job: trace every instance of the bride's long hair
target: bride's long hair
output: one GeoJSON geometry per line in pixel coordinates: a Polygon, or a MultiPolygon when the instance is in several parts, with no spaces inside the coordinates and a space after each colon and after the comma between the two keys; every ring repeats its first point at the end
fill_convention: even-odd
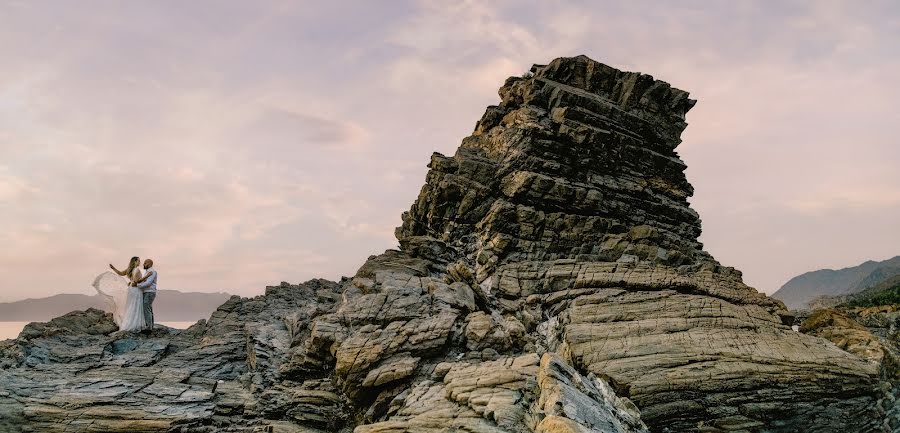
{"type": "Polygon", "coordinates": [[[129,265],[126,271],[125,270],[126,277],[130,279],[133,271],[140,264],[140,260],[139,257],[135,256],[130,259],[129,265]]]}

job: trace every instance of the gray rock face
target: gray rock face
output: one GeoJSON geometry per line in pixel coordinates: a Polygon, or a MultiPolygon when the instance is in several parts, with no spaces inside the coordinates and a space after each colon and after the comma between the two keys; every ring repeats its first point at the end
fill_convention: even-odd
{"type": "Polygon", "coordinates": [[[900,380],[900,313],[897,305],[866,308],[823,309],[815,311],[800,324],[800,332],[825,338],[844,350],[855,354],[880,367],[880,374],[885,379],[877,405],[884,413],[882,430],[895,432],[900,431],[900,386],[896,386],[900,380]]]}
{"type": "Polygon", "coordinates": [[[502,104],[489,109],[452,159],[435,154],[425,186],[397,234],[406,251],[417,251],[414,244],[440,244],[457,254],[448,260],[468,268],[472,286],[487,296],[486,308],[500,315],[520,319],[528,333],[547,323],[547,349],[558,353],[576,369],[605,377],[640,407],[645,421],[655,430],[687,431],[701,425],[708,431],[756,430],[796,431],[800,428],[856,428],[879,416],[872,391],[877,381],[877,369],[863,360],[820,339],[790,331],[788,314],[781,302],[768,298],[743,284],[738,271],[720,265],[701,248],[699,218],[686,202],[692,191],[683,174],[685,167],[675,152],[686,113],[694,103],[686,93],[646,75],[623,72],[579,56],[535,67],[528,78],[510,78],[501,90],[502,104]]]}
{"type": "Polygon", "coordinates": [[[878,361],[841,348],[823,337],[794,332],[785,305],[742,284],[740,272],[717,263],[699,244],[700,219],[686,201],[692,192],[676,150],[692,102],[685,93],[647,75],[619,71],[581,56],[534,67],[526,77],[509,79],[500,91],[501,104],[489,108],[453,157],[434,154],[424,188],[396,232],[402,249],[370,257],[354,277],[335,283],[319,281],[269,288],[265,297],[227,302],[206,322],[180,333],[160,331],[150,337],[108,335],[110,323],[97,312],[78,313],[2,346],[0,410],[10,427],[33,431],[248,431],[393,433],[406,432],[538,432],[543,433],[887,431],[884,387],[891,388],[878,361]]]}
{"type": "Polygon", "coordinates": [[[117,332],[110,315],[97,310],[71,313],[45,324],[29,324],[17,339],[0,343],[0,432],[75,432],[248,431],[265,424],[257,420],[276,412],[280,431],[317,432],[301,425],[326,427],[341,422],[343,401],[323,371],[295,383],[280,377],[279,370],[293,341],[302,340],[313,317],[335,310],[340,294],[338,284],[314,280],[300,286],[268,287],[266,295],[251,299],[231,298],[210,317],[181,332],[158,326],[151,335],[117,332]]]}

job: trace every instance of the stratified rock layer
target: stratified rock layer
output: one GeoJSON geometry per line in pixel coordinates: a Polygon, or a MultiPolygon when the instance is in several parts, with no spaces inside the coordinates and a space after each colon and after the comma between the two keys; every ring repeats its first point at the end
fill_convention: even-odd
{"type": "Polygon", "coordinates": [[[692,191],[683,174],[685,166],[675,153],[686,112],[694,103],[686,93],[646,75],[622,72],[580,56],[533,68],[530,77],[509,79],[501,90],[502,104],[489,109],[453,158],[434,155],[426,185],[398,231],[401,246],[422,257],[423,245],[440,245],[457,254],[451,258],[471,271],[473,286],[488,299],[484,306],[497,314],[522,320],[529,329],[550,323],[547,349],[559,353],[578,370],[605,377],[640,407],[646,422],[657,430],[687,431],[702,422],[707,430],[826,428],[855,428],[879,417],[872,394],[877,367],[822,340],[792,331],[783,304],[760,294],[743,284],[738,271],[722,266],[701,249],[699,218],[686,202],[692,191]]]}
{"type": "Polygon", "coordinates": [[[250,431],[262,425],[274,424],[285,432],[317,432],[311,428],[341,425],[344,416],[344,401],[323,370],[295,381],[282,377],[278,372],[293,341],[303,341],[313,317],[334,310],[340,297],[338,284],[318,279],[299,286],[268,287],[265,296],[249,299],[234,297],[223,305],[208,319],[180,332],[159,326],[151,335],[117,332],[110,315],[97,310],[74,312],[45,324],[29,324],[17,339],[0,343],[0,431],[7,432],[191,432],[250,431]],[[263,421],[274,411],[277,422],[263,421]]]}
{"type": "Polygon", "coordinates": [[[424,188],[396,232],[402,249],[370,257],[353,278],[337,283],[317,282],[269,289],[265,297],[227,302],[208,322],[181,333],[142,337],[107,335],[108,329],[27,334],[2,348],[0,411],[25,430],[76,431],[79,427],[101,425],[108,431],[316,431],[371,433],[430,432],[770,432],[891,431],[885,415],[895,401],[880,359],[855,344],[840,348],[826,338],[792,331],[785,306],[743,284],[740,272],[717,263],[699,244],[700,220],[686,200],[693,193],[676,150],[692,101],[687,94],[647,75],[619,71],[581,56],[534,67],[524,78],[510,78],[500,90],[501,104],[488,109],[453,157],[434,154],[424,188]],[[71,391],[96,390],[102,398],[96,402],[71,391]]]}

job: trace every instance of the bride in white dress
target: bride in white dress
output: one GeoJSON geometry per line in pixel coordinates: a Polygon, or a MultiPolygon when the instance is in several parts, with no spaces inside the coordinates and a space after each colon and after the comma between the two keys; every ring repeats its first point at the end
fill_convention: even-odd
{"type": "Polygon", "coordinates": [[[120,331],[141,331],[145,326],[143,303],[143,292],[135,285],[142,277],[140,267],[140,259],[133,256],[126,271],[120,271],[110,264],[110,266],[114,272],[106,272],[96,277],[93,285],[97,292],[107,300],[115,322],[119,327],[120,331]]]}

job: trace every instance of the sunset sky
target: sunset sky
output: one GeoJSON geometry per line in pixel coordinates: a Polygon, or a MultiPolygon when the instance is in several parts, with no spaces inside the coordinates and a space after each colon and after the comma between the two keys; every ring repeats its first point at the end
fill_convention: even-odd
{"type": "Polygon", "coordinates": [[[795,274],[824,267],[843,267],[900,254],[900,3],[893,1],[635,1],[535,2],[153,1],[0,1],[0,264],[0,302],[65,292],[91,294],[90,282],[111,262],[123,267],[132,254],[157,260],[161,289],[259,294],[267,284],[352,275],[367,256],[397,246],[392,231],[421,188],[431,152],[452,154],[489,104],[496,104],[503,79],[560,56],[586,55],[618,68],[646,72],[689,92],[698,101],[679,149],[696,192],[690,203],[702,216],[706,249],[722,263],[742,270],[747,284],[770,293],[795,274]]]}

